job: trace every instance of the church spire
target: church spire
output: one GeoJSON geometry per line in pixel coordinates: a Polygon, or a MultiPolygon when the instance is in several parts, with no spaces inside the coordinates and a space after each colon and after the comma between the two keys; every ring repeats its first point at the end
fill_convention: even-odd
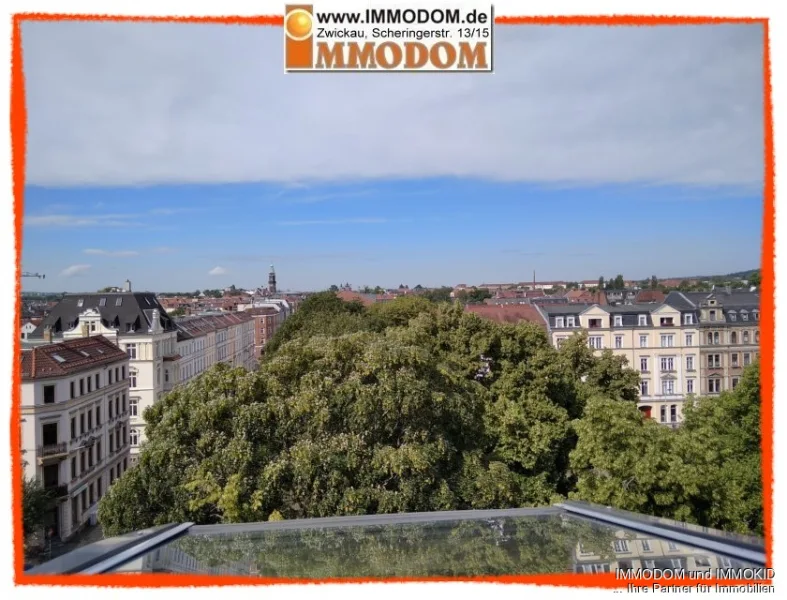
{"type": "Polygon", "coordinates": [[[268,286],[269,290],[268,290],[271,294],[275,294],[277,290],[276,287],[276,276],[274,266],[270,264],[270,271],[268,281],[268,286]]]}

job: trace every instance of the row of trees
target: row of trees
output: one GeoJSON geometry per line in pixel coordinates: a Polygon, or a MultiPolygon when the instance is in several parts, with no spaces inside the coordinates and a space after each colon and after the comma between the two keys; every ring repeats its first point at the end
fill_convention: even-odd
{"type": "Polygon", "coordinates": [[[219,523],[398,512],[541,506],[568,497],[740,532],[762,532],[758,366],[750,367],[736,390],[686,409],[686,424],[675,431],[643,418],[636,406],[638,375],[609,351],[595,357],[581,333],[556,350],[542,329],[533,324],[503,325],[480,319],[458,305],[438,304],[414,295],[371,306],[344,302],[329,292],[310,296],[277,333],[256,373],[219,366],[184,387],[178,388],[145,412],[147,438],[137,466],[125,473],[100,502],[99,518],[108,536],[172,521],[219,523]]]}

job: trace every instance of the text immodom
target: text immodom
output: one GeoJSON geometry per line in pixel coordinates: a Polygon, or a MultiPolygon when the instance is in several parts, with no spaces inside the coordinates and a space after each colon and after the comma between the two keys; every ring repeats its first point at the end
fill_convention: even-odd
{"type": "Polygon", "coordinates": [[[384,42],[380,43],[372,42],[359,43],[355,42],[317,42],[317,52],[316,69],[383,69],[387,70],[404,69],[422,69],[428,65],[438,69],[459,69],[463,70],[488,69],[487,42],[480,41],[475,43],[465,42],[454,44],[446,42],[439,42],[429,46],[419,42],[384,42]]]}

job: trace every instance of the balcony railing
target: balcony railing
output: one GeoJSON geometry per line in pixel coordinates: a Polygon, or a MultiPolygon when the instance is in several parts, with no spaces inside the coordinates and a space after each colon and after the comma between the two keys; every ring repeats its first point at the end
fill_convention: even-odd
{"type": "Polygon", "coordinates": [[[61,443],[53,444],[46,444],[42,445],[37,448],[37,453],[40,461],[44,459],[48,459],[65,458],[68,453],[68,445],[65,441],[61,443]]]}
{"type": "Polygon", "coordinates": [[[52,498],[58,499],[62,499],[68,496],[68,485],[45,485],[45,490],[49,493],[52,498]]]}

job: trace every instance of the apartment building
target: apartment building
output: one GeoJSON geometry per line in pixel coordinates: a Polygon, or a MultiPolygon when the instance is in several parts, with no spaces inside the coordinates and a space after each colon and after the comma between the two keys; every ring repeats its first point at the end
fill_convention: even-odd
{"type": "Polygon", "coordinates": [[[760,301],[759,292],[726,288],[709,292],[670,292],[665,302],[697,315],[699,322],[700,359],[699,363],[700,383],[699,394],[712,396],[735,388],[740,380],[744,368],[753,362],[759,354],[759,339],[760,301]]]}
{"type": "Polygon", "coordinates": [[[46,527],[62,540],[70,538],[95,517],[98,503],[112,483],[130,467],[130,454],[128,398],[129,392],[129,356],[104,336],[88,336],[23,350],[21,360],[21,438],[25,477],[40,480],[45,487],[56,492],[57,504],[47,517],[46,527]]]}
{"type": "Polygon", "coordinates": [[[620,530],[615,533],[615,538],[611,543],[608,552],[601,554],[598,548],[585,547],[582,543],[577,544],[574,553],[574,573],[613,573],[617,570],[642,569],[657,569],[665,571],[708,572],[716,573],[717,569],[740,568],[748,566],[737,560],[720,555],[642,534],[635,534],[620,530]]]}
{"type": "MultiPolygon", "coordinates": [[[[126,352],[129,358],[129,387],[137,422],[144,409],[159,401],[165,392],[164,367],[177,359],[177,327],[152,292],[131,292],[128,281],[124,292],[77,294],[66,294],[23,344],[32,345],[102,335],[126,352]]],[[[139,437],[131,450],[131,460],[136,463],[139,437]]]]}
{"type": "Polygon", "coordinates": [[[686,397],[700,392],[700,350],[699,329],[695,313],[691,308],[684,310],[665,304],[635,304],[614,306],[570,305],[548,305],[539,307],[548,324],[548,330],[553,343],[557,348],[572,335],[583,330],[587,331],[589,345],[598,353],[608,349],[616,355],[625,357],[629,367],[640,373],[640,395],[639,408],[645,415],[675,427],[682,419],[683,404],[686,397]]]}

